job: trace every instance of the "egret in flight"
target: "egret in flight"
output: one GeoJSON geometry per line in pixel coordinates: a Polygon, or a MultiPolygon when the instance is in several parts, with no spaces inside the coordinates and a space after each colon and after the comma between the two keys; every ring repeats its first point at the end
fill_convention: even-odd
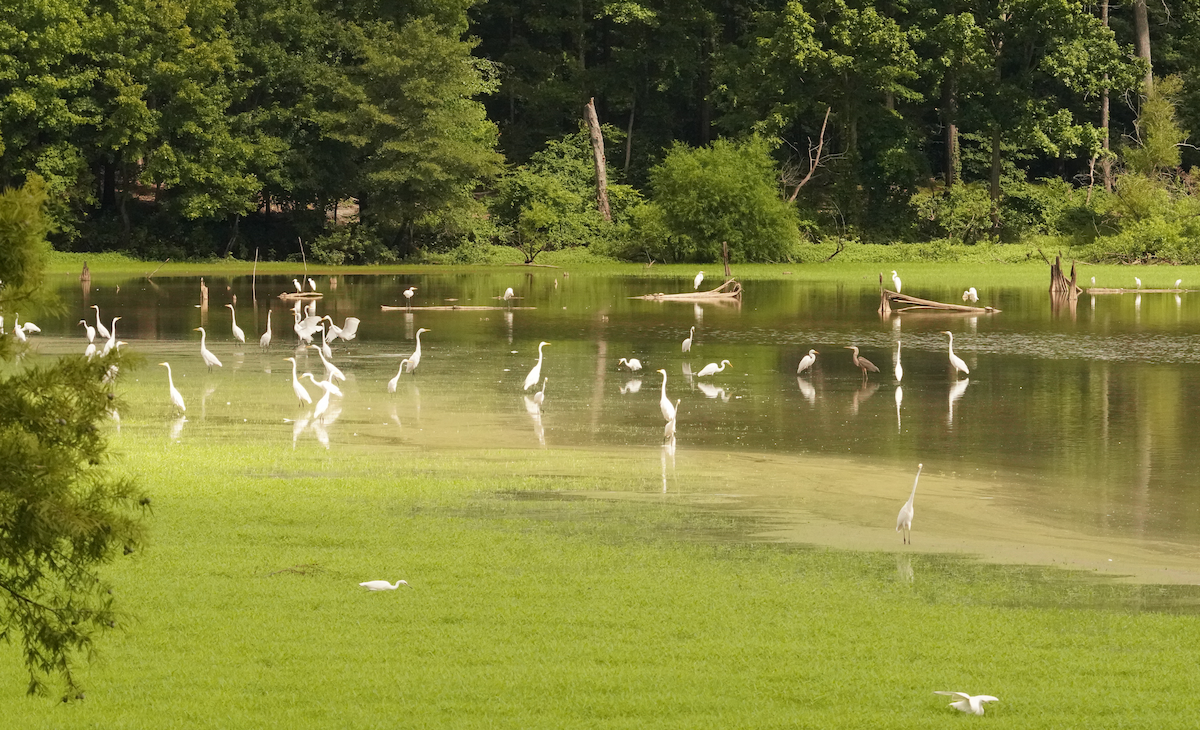
{"type": "Polygon", "coordinates": [[[639,359],[633,358],[628,359],[624,358],[620,358],[618,365],[625,364],[628,369],[632,372],[637,372],[642,369],[642,365],[639,359]]]}
{"type": "Polygon", "coordinates": [[[261,337],[259,343],[261,348],[265,350],[269,348],[272,337],[271,324],[271,313],[268,308],[267,316],[266,331],[261,337]]]}
{"type": "Polygon", "coordinates": [[[524,380],[523,390],[528,390],[538,382],[541,378],[541,371],[543,359],[543,348],[550,343],[544,341],[539,344],[539,356],[537,362],[524,380]]]}
{"type": "Polygon", "coordinates": [[[360,323],[360,319],[355,317],[347,317],[341,329],[340,338],[344,341],[348,342],[356,338],[356,334],[360,323]]]}
{"type": "Polygon", "coordinates": [[[232,331],[234,338],[243,344],[245,343],[245,335],[243,330],[236,323],[236,317],[234,305],[228,302],[225,306],[231,309],[232,331]]]}
{"type": "Polygon", "coordinates": [[[879,372],[879,370],[873,363],[859,355],[859,348],[856,346],[845,346],[844,349],[852,349],[852,361],[855,367],[859,367],[862,372],[864,384],[867,380],[867,372],[879,372]]]}
{"type": "Polygon", "coordinates": [[[370,591],[378,591],[395,590],[402,585],[407,586],[411,588],[407,582],[403,580],[398,580],[394,585],[385,580],[376,580],[358,583],[360,586],[365,588],[370,591]]]}
{"type": "Polygon", "coordinates": [[[701,269],[694,279],[694,289],[698,290],[698,289],[704,278],[704,273],[701,269]]]}
{"type": "MultiPolygon", "coordinates": [[[[896,531],[903,532],[903,542],[906,544],[911,544],[911,527],[914,514],[914,505],[915,493],[919,479],[923,464],[919,464],[917,473],[909,499],[907,501],[898,513],[896,531]]],[[[900,396],[897,396],[897,408],[899,408],[900,396]]]]}
{"type": "Polygon", "coordinates": [[[292,363],[292,386],[295,394],[301,404],[312,405],[312,397],[303,386],[297,377],[297,369],[296,362],[294,357],[289,357],[284,359],[292,363]]]}
{"type": "Polygon", "coordinates": [[[407,373],[413,373],[419,364],[421,360],[422,353],[421,348],[420,335],[424,332],[432,331],[425,328],[420,328],[416,333],[415,337],[416,341],[416,345],[413,353],[408,357],[407,373]]]}
{"type": "Polygon", "coordinates": [[[710,363],[700,370],[696,375],[696,377],[704,377],[723,372],[726,366],[732,364],[727,360],[722,360],[720,364],[714,363],[710,363]]]}
{"type": "Polygon", "coordinates": [[[667,396],[665,391],[667,376],[665,369],[659,369],[657,372],[661,373],[663,377],[660,404],[660,410],[664,418],[667,422],[671,422],[675,421],[677,413],[677,408],[671,402],[667,396]]]}
{"type": "Polygon", "coordinates": [[[969,376],[969,370],[965,362],[953,353],[953,334],[949,331],[941,331],[949,336],[949,347],[948,352],[950,362],[956,371],[969,376]]]}
{"type": "Polygon", "coordinates": [[[205,343],[206,337],[206,333],[203,327],[197,327],[193,331],[200,331],[202,335],[200,347],[201,355],[210,372],[213,366],[222,367],[222,363],[212,352],[208,350],[205,343]]]}
{"type": "Polygon", "coordinates": [[[892,281],[895,288],[896,293],[900,293],[902,288],[902,282],[896,270],[892,270],[892,281]]]}
{"type": "Polygon", "coordinates": [[[685,339],[682,343],[682,353],[689,353],[693,342],[695,326],[691,326],[689,337],[685,339]]]}
{"type": "Polygon", "coordinates": [[[168,374],[169,390],[171,402],[183,412],[186,411],[185,403],[181,394],[174,385],[170,366],[168,362],[163,362],[159,365],[166,367],[168,374]]]}
{"type": "Polygon", "coordinates": [[[936,691],[935,694],[962,698],[957,701],[950,703],[950,706],[963,712],[980,716],[984,715],[984,703],[1000,701],[996,696],[984,695],[972,696],[963,692],[943,691],[936,691]]]}
{"type": "Polygon", "coordinates": [[[812,368],[816,360],[816,355],[820,353],[814,349],[810,349],[807,355],[802,358],[798,364],[797,375],[803,373],[804,371],[812,368]]]}

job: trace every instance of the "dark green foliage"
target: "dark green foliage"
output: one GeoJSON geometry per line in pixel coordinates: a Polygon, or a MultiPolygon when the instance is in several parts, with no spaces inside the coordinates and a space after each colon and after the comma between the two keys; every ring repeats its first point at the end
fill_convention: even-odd
{"type": "Polygon", "coordinates": [[[731,260],[739,262],[765,262],[786,260],[800,241],[795,210],[780,198],[777,185],[778,171],[765,140],[755,137],[743,142],[719,140],[706,148],[693,149],[684,145],[676,145],[650,174],[654,196],[651,208],[640,217],[641,228],[637,232],[644,238],[658,238],[666,259],[673,261],[711,262],[721,259],[723,242],[728,242],[731,260]]]}
{"type": "MultiPolygon", "coordinates": [[[[63,357],[48,364],[12,365],[14,350],[11,335],[0,335],[0,360],[6,374],[0,381],[0,546],[0,638],[20,640],[30,677],[29,692],[44,691],[49,678],[62,679],[74,695],[77,688],[71,669],[74,656],[91,653],[97,636],[119,624],[110,589],[97,572],[99,566],[138,548],[141,538],[139,514],[150,502],[130,479],[113,476],[106,467],[106,443],[102,426],[117,405],[111,394],[111,381],[130,364],[121,362],[119,347],[105,358],[63,357]]],[[[48,226],[39,207],[46,196],[39,182],[32,182],[24,189],[0,193],[0,278],[6,285],[0,294],[0,313],[12,313],[10,293],[29,291],[39,286],[46,247],[44,236],[48,226]]]]}

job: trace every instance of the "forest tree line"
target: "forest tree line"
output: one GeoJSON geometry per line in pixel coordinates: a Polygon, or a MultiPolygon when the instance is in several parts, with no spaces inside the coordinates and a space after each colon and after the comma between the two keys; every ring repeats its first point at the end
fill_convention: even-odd
{"type": "Polygon", "coordinates": [[[11,6],[0,19],[0,186],[17,187],[33,181],[47,191],[56,247],[77,250],[126,250],[141,256],[277,258],[308,256],[335,264],[411,259],[481,261],[498,245],[517,247],[531,261],[543,250],[580,246],[600,255],[647,261],[711,260],[726,241],[735,260],[786,261],[807,241],[983,241],[1055,236],[1086,245],[1095,259],[1200,261],[1200,204],[1194,190],[1200,157],[1187,140],[1200,115],[1200,4],[1051,0],[648,0],[637,2],[502,0],[43,0],[11,6]],[[593,148],[582,120],[590,99],[603,126],[608,210],[598,207],[593,148]]]}

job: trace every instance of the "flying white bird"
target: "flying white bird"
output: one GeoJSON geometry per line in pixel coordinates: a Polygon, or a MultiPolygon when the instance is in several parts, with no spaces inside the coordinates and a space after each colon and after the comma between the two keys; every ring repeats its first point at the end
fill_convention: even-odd
{"type": "Polygon", "coordinates": [[[942,331],[943,334],[947,334],[950,338],[948,348],[949,360],[956,371],[969,376],[969,370],[965,362],[953,353],[953,334],[949,331],[942,331]]]}
{"type": "Polygon", "coordinates": [[[798,365],[797,374],[799,375],[804,371],[811,368],[815,364],[816,356],[819,352],[811,348],[807,355],[801,359],[798,365]]]}
{"type": "Polygon", "coordinates": [[[693,342],[695,326],[691,326],[689,337],[684,340],[682,344],[682,353],[689,353],[693,342]]]}
{"type": "MultiPolygon", "coordinates": [[[[903,541],[906,545],[911,543],[911,527],[914,514],[914,505],[915,493],[919,479],[923,464],[919,464],[917,473],[910,496],[898,514],[896,531],[903,531],[903,541]]],[[[898,394],[897,399],[897,407],[899,408],[900,397],[898,394]]]]}
{"type": "Polygon", "coordinates": [[[201,355],[210,372],[213,366],[223,367],[221,362],[212,352],[208,350],[205,343],[206,337],[206,333],[203,327],[197,327],[193,331],[200,331],[202,335],[200,347],[201,355]]]}
{"type": "Polygon", "coordinates": [[[944,691],[936,691],[935,694],[961,698],[959,701],[951,702],[949,706],[959,710],[963,712],[981,716],[984,715],[984,703],[1000,701],[996,696],[984,695],[972,696],[962,692],[944,691]]]}
{"type": "Polygon", "coordinates": [[[236,317],[234,305],[228,302],[225,306],[231,309],[232,332],[235,339],[244,344],[245,342],[245,335],[243,330],[236,323],[236,317]]]}
{"type": "Polygon", "coordinates": [[[628,359],[624,358],[620,358],[618,365],[624,363],[631,372],[636,372],[642,370],[642,365],[639,359],[633,358],[628,359]]]}
{"type": "Polygon", "coordinates": [[[710,363],[700,370],[696,375],[696,377],[704,377],[723,372],[726,366],[732,364],[727,360],[722,360],[719,367],[717,363],[710,363]]]}
{"type": "Polygon", "coordinates": [[[169,390],[171,402],[183,412],[186,411],[185,403],[181,394],[174,385],[172,375],[171,368],[168,362],[163,362],[159,365],[166,367],[168,374],[169,390]]]}
{"type": "Polygon", "coordinates": [[[698,290],[698,289],[704,278],[704,273],[701,269],[694,279],[694,289],[698,290]]]}
{"type": "Polygon", "coordinates": [[[542,341],[539,345],[539,356],[537,362],[528,374],[524,381],[523,390],[528,390],[538,382],[541,378],[541,371],[543,360],[543,347],[551,343],[542,341]]]}
{"type": "Polygon", "coordinates": [[[677,409],[671,402],[667,396],[665,390],[667,378],[667,372],[663,369],[659,369],[657,372],[661,373],[663,377],[660,404],[660,410],[666,422],[676,421],[677,409]]]}
{"type": "Polygon", "coordinates": [[[359,583],[360,586],[365,588],[370,591],[376,591],[395,590],[402,585],[407,586],[411,588],[407,582],[403,580],[398,580],[394,585],[385,580],[376,580],[359,583]]]}
{"type": "Polygon", "coordinates": [[[896,293],[900,293],[902,288],[902,282],[896,270],[892,270],[892,281],[895,288],[896,293]]]}
{"type": "Polygon", "coordinates": [[[297,369],[296,362],[294,357],[289,357],[284,359],[292,363],[292,386],[295,394],[301,404],[312,404],[312,397],[303,386],[297,376],[297,369]]]}
{"type": "Polygon", "coordinates": [[[340,338],[344,341],[348,342],[356,338],[356,334],[360,323],[360,319],[355,317],[347,317],[341,329],[340,338]]]}

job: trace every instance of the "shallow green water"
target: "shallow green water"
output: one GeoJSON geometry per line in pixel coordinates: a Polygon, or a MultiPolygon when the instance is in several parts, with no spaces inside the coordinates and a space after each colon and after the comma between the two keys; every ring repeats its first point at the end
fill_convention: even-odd
{"type": "MultiPolygon", "coordinates": [[[[349,378],[323,422],[314,423],[292,395],[289,356],[294,354],[291,305],[273,296],[292,289],[290,277],[245,277],[208,280],[209,308],[200,309],[197,278],[95,279],[87,292],[72,278],[57,282],[68,316],[40,320],[37,350],[45,354],[81,351],[86,343],[78,320],[94,303],[106,321],[119,314],[118,335],[147,360],[122,386],[124,433],[155,438],[290,441],[299,449],[372,449],[601,448],[614,453],[635,492],[662,484],[667,490],[779,497],[806,456],[845,458],[844,480],[854,482],[856,464],[909,473],[922,461],[928,475],[970,479],[978,493],[1037,524],[1081,530],[1092,536],[1152,541],[1178,555],[1200,555],[1200,467],[1191,447],[1200,359],[1200,294],[1081,296],[1075,311],[1054,312],[1044,289],[980,289],[981,301],[1004,310],[996,315],[906,314],[880,319],[876,281],[864,279],[832,284],[794,280],[751,283],[742,305],[633,301],[631,295],[679,290],[679,281],[572,275],[549,269],[490,272],[338,277],[336,288],[323,276],[318,314],[362,319],[357,341],[334,344],[335,361],[349,378]],[[676,451],[661,451],[660,368],[666,369],[668,397],[681,400],[676,451]],[[548,341],[542,375],[548,379],[544,406],[537,410],[520,387],[542,340],[548,341]],[[416,374],[402,376],[395,395],[385,389],[421,326],[423,358],[416,374]],[[423,311],[427,305],[503,305],[494,298],[511,285],[520,298],[512,311],[423,311]],[[163,360],[169,360],[189,409],[183,422],[169,405],[163,360]],[[855,343],[880,369],[865,387],[844,346],[855,343]],[[942,329],[954,332],[955,350],[971,368],[970,380],[951,374],[942,329]],[[210,374],[200,361],[198,325],[209,328],[208,346],[225,364],[210,374]],[[249,345],[233,343],[226,304],[234,295],[249,345]],[[798,379],[796,363],[811,347],[821,352],[815,370],[798,379]],[[686,374],[723,359],[733,362],[724,372],[703,380],[686,374]],[[403,305],[403,289],[418,286],[413,311],[380,311],[380,305],[403,305]],[[268,353],[256,347],[270,308],[275,339],[268,353]],[[617,367],[618,357],[638,357],[645,367],[639,376],[617,367]],[[897,383],[893,366],[897,341],[902,343],[903,380],[897,383]],[[693,325],[697,335],[689,357],[679,347],[693,325]],[[765,458],[729,460],[747,453],[765,458]]],[[[904,293],[957,302],[968,280],[953,290],[909,279],[904,293]]],[[[898,497],[879,507],[885,528],[908,493],[910,478],[888,486],[898,497]]],[[[300,371],[324,372],[315,350],[299,351],[300,371]]]]}

